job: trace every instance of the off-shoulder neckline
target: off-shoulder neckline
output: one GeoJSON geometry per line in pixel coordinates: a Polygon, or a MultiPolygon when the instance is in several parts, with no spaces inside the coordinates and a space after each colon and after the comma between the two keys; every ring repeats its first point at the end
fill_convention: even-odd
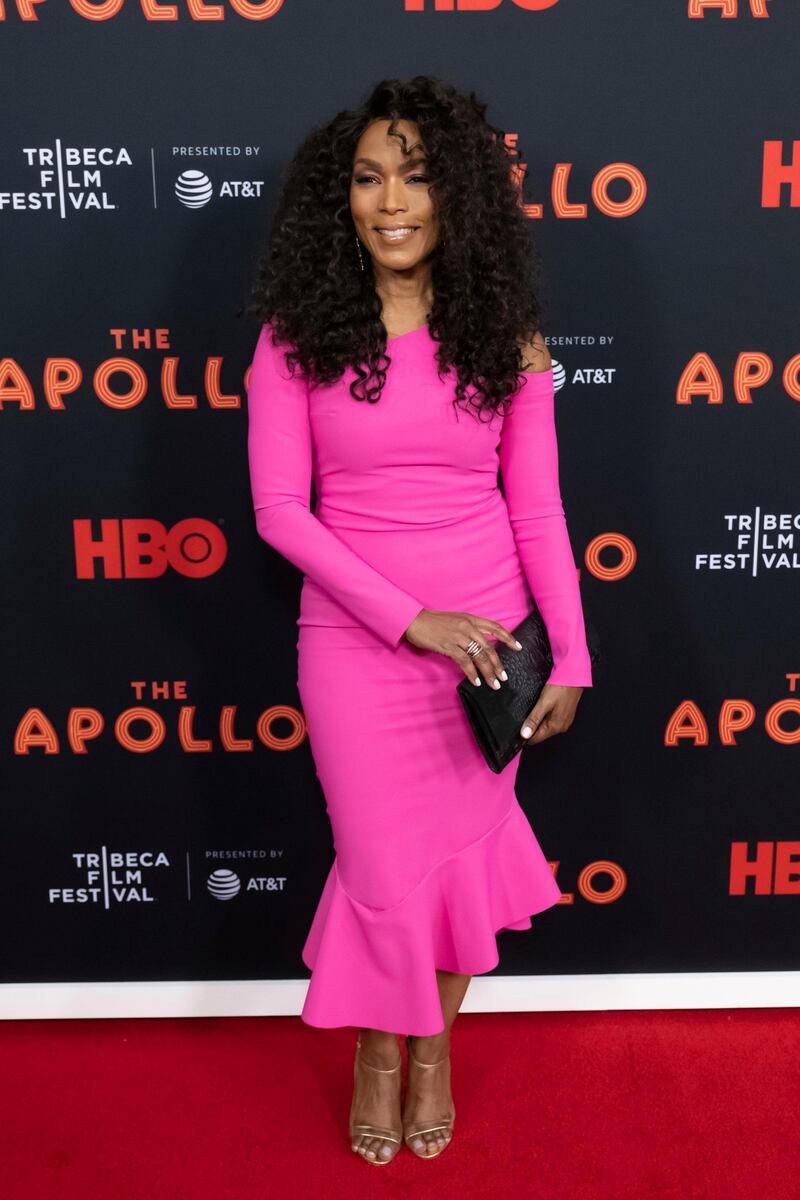
{"type": "MultiPolygon", "coordinates": [[[[387,346],[409,337],[424,330],[428,331],[428,325],[426,323],[422,325],[409,330],[404,333],[387,339],[387,346]]],[[[554,373],[554,368],[552,364],[548,368],[538,371],[528,371],[522,372],[528,376],[534,376],[538,375],[546,377],[554,373]]]]}
{"type": "Polygon", "coordinates": [[[387,339],[387,345],[388,345],[408,337],[411,335],[428,329],[427,323],[409,330],[404,333],[387,339]]]}

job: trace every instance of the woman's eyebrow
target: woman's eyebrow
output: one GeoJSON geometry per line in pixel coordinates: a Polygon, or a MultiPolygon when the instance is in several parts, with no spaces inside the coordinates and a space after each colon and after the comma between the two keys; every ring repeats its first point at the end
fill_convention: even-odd
{"type": "MultiPolygon", "coordinates": [[[[403,165],[403,171],[412,167],[427,162],[426,156],[415,156],[407,160],[403,165]]],[[[377,170],[383,170],[382,165],[375,160],[364,157],[361,157],[355,160],[354,166],[360,163],[362,163],[377,170]]]]}

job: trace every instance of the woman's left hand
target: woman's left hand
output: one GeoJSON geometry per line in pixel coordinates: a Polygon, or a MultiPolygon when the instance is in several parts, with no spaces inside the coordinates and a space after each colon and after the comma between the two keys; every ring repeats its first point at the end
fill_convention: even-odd
{"type": "Polygon", "coordinates": [[[545,683],[539,698],[523,724],[521,731],[526,745],[536,744],[545,740],[554,734],[566,732],[572,724],[577,706],[583,691],[583,687],[545,683]],[[532,730],[531,736],[525,738],[524,728],[532,730]]]}

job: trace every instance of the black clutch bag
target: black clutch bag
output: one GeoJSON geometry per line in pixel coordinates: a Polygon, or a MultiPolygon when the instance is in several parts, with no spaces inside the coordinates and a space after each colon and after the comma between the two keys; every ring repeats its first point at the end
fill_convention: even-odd
{"type": "MultiPolygon", "coordinates": [[[[480,749],[489,767],[499,774],[527,742],[519,733],[525,719],[535,705],[553,667],[552,653],[546,627],[538,607],[534,604],[533,609],[511,632],[524,649],[518,651],[500,641],[495,642],[494,647],[508,676],[499,689],[491,688],[481,676],[481,686],[476,686],[465,676],[457,685],[457,690],[480,749]]],[[[599,644],[595,630],[584,617],[584,621],[591,665],[595,666],[600,661],[599,644]]]]}

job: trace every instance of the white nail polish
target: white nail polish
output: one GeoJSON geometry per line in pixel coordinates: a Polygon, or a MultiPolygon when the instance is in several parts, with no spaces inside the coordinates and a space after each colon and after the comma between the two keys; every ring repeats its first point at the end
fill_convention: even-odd
{"type": "Polygon", "coordinates": [[[499,681],[500,680],[495,679],[492,681],[492,685],[495,690],[499,689],[501,685],[499,681]]]}
{"type": "Polygon", "coordinates": [[[473,681],[474,685],[476,686],[480,686],[481,682],[480,678],[476,677],[473,681]]]}
{"type": "Polygon", "coordinates": [[[521,732],[522,738],[529,738],[533,732],[529,726],[523,726],[521,732]]]}
{"type": "Polygon", "coordinates": [[[518,649],[522,649],[522,645],[519,641],[515,641],[516,647],[518,649]]]}
{"type": "Polygon", "coordinates": [[[502,670],[500,674],[500,678],[504,681],[508,681],[508,675],[506,671],[502,670]]]}

